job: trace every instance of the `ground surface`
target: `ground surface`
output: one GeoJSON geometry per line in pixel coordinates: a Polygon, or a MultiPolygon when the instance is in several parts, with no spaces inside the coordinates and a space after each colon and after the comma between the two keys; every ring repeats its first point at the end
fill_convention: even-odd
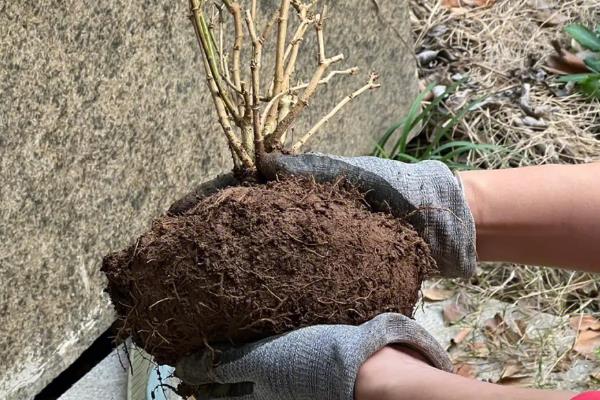
{"type": "MultiPolygon", "coordinates": [[[[548,57],[553,51],[550,42],[554,39],[568,43],[562,28],[571,21],[593,26],[600,21],[600,10],[597,1],[519,0],[497,0],[482,8],[443,6],[454,2],[433,0],[411,0],[413,30],[417,39],[415,51],[420,62],[420,77],[423,87],[434,81],[443,89],[462,78],[466,82],[443,103],[450,112],[476,99],[483,99],[483,103],[466,114],[453,132],[453,139],[501,145],[502,151],[472,153],[468,161],[477,167],[492,168],[550,163],[574,163],[600,160],[600,104],[565,90],[545,68],[548,57]]],[[[600,345],[599,302],[600,278],[592,275],[537,268],[532,266],[485,265],[470,283],[442,281],[429,295],[435,299],[459,296],[460,311],[451,306],[449,324],[458,323],[463,328],[450,353],[463,374],[497,382],[542,387],[599,387],[600,360],[593,350],[600,345]],[[476,312],[486,312],[487,304],[499,299],[528,316],[515,318],[519,323],[504,321],[514,319],[502,313],[484,318],[487,333],[475,336],[468,329],[476,312]],[[536,329],[543,326],[541,312],[555,323],[554,329],[536,329]],[[489,372],[499,362],[508,371],[491,377],[489,372]],[[560,335],[562,344],[555,345],[560,335]],[[563,329],[570,329],[570,337],[563,329]]]]}

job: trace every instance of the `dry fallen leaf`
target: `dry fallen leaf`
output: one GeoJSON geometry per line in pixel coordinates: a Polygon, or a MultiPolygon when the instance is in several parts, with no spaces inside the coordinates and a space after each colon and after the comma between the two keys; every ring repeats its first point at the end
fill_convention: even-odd
{"type": "Polygon", "coordinates": [[[563,49],[558,41],[552,41],[552,45],[556,53],[549,56],[545,68],[550,72],[558,74],[572,74],[589,72],[590,71],[583,59],[569,51],[563,49]]]}
{"type": "Polygon", "coordinates": [[[454,296],[455,292],[451,290],[442,289],[434,286],[427,288],[422,291],[424,299],[430,301],[441,301],[449,299],[454,296]]]}
{"type": "Polygon", "coordinates": [[[451,339],[451,343],[456,345],[462,343],[465,339],[468,336],[473,332],[473,328],[464,328],[456,334],[454,338],[451,339]]]}
{"type": "Polygon", "coordinates": [[[445,322],[450,325],[455,323],[461,320],[466,315],[466,311],[463,307],[456,303],[453,302],[446,305],[443,310],[443,317],[445,322]]]}
{"type": "Polygon", "coordinates": [[[416,54],[417,59],[419,63],[419,65],[423,66],[427,66],[430,63],[435,60],[440,52],[441,51],[429,50],[425,50],[416,54]]]}
{"type": "Polygon", "coordinates": [[[472,365],[467,364],[463,363],[459,363],[455,365],[455,372],[456,374],[467,378],[476,379],[477,375],[475,370],[472,365]]]}
{"type": "Polygon", "coordinates": [[[515,325],[514,329],[517,334],[522,337],[526,334],[527,330],[528,324],[525,320],[519,319],[517,320],[515,320],[515,325]]]}
{"type": "Polygon", "coordinates": [[[596,331],[600,331],[600,320],[590,315],[578,315],[580,316],[575,316],[570,319],[569,323],[572,329],[576,331],[584,331],[589,330],[596,331]]]}
{"type": "Polygon", "coordinates": [[[529,376],[525,376],[521,377],[510,377],[502,378],[497,382],[496,383],[506,386],[528,387],[532,387],[531,386],[533,382],[533,377],[529,376]]]}
{"type": "Polygon", "coordinates": [[[484,330],[490,333],[495,333],[499,334],[506,330],[506,325],[501,315],[497,313],[494,317],[484,321],[484,330]]]}
{"type": "Polygon", "coordinates": [[[526,126],[534,129],[535,130],[544,130],[549,127],[548,126],[544,119],[541,118],[537,119],[533,117],[527,116],[522,118],[518,121],[517,125],[522,126],[526,126]]]}
{"type": "Polygon", "coordinates": [[[563,50],[563,54],[559,56],[554,54],[549,56],[546,68],[549,71],[558,74],[569,74],[582,73],[589,72],[589,70],[582,59],[581,59],[574,54],[563,50]]]}
{"type": "Polygon", "coordinates": [[[566,16],[562,14],[544,0],[531,0],[527,3],[533,8],[534,20],[539,23],[543,27],[549,27],[561,25],[565,23],[569,20],[566,16]]]}
{"type": "Polygon", "coordinates": [[[576,352],[582,355],[587,356],[593,356],[595,352],[600,346],[600,331],[585,330],[587,331],[580,331],[573,348],[576,352]]]}
{"type": "Polygon", "coordinates": [[[467,345],[468,350],[473,354],[473,356],[480,358],[485,358],[489,357],[490,354],[490,350],[488,346],[485,342],[476,342],[478,343],[474,343],[467,345]]]}
{"type": "Polygon", "coordinates": [[[505,365],[499,380],[493,383],[512,386],[524,386],[531,382],[532,378],[528,372],[524,370],[524,366],[518,362],[513,362],[505,365]]]}
{"type": "Polygon", "coordinates": [[[443,0],[442,5],[446,8],[454,8],[475,7],[489,7],[493,5],[497,0],[443,0]]]}

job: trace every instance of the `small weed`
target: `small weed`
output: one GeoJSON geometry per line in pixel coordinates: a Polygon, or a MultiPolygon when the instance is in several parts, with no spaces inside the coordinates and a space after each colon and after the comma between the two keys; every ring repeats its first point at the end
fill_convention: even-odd
{"type": "Polygon", "coordinates": [[[498,151],[501,147],[493,145],[473,143],[465,140],[456,140],[454,136],[455,129],[468,113],[476,109],[486,98],[481,98],[466,104],[453,112],[444,107],[443,101],[455,93],[465,80],[461,80],[447,87],[443,94],[434,98],[425,107],[421,107],[425,99],[437,84],[431,83],[414,101],[407,115],[400,121],[389,128],[378,142],[373,153],[374,156],[411,163],[426,160],[437,160],[443,162],[453,169],[469,169],[473,167],[466,161],[473,152],[485,152],[498,151]],[[396,136],[393,146],[390,141],[396,136]],[[399,131],[399,136],[395,134],[399,131]]]}
{"type": "Polygon", "coordinates": [[[571,24],[564,29],[570,36],[584,48],[592,53],[585,58],[584,62],[590,71],[589,73],[584,73],[567,75],[559,78],[559,82],[567,83],[572,82],[578,87],[580,91],[592,98],[600,99],[600,26],[593,31],[579,24],[571,24]]]}

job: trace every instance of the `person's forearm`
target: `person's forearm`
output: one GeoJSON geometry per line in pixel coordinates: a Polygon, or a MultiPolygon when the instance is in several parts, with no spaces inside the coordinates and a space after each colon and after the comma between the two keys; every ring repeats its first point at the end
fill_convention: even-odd
{"type": "Polygon", "coordinates": [[[469,171],[460,173],[468,203],[475,219],[477,235],[477,253],[480,261],[505,261],[529,264],[563,267],[588,271],[600,272],[600,163],[581,165],[552,165],[503,170],[469,171]]]}
{"type": "Polygon", "coordinates": [[[374,355],[361,367],[357,379],[355,391],[355,400],[505,400],[570,400],[576,395],[570,392],[528,389],[484,383],[439,370],[429,365],[419,356],[407,349],[390,347],[386,347],[374,355]]]}

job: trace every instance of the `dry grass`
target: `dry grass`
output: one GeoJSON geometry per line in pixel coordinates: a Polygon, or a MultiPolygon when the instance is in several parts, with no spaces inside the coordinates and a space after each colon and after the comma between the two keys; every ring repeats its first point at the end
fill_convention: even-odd
{"type": "MultiPolygon", "coordinates": [[[[448,64],[442,63],[430,68],[421,68],[421,77],[426,81],[448,82],[453,74],[459,73],[469,77],[469,83],[461,94],[464,98],[487,97],[487,104],[474,112],[463,122],[460,133],[478,142],[504,145],[510,153],[484,154],[486,166],[496,167],[530,165],[552,162],[587,162],[600,158],[600,108],[597,102],[590,103],[577,94],[560,98],[553,93],[559,86],[553,83],[551,77],[536,79],[542,74],[546,56],[552,52],[550,40],[567,38],[562,32],[563,24],[543,28],[536,18],[544,16],[533,6],[534,0],[499,1],[492,7],[456,14],[445,10],[437,0],[412,0],[414,31],[416,35],[416,52],[420,54],[424,49],[445,50],[458,59],[448,64]],[[544,129],[535,129],[521,124],[526,115],[517,103],[524,82],[532,85],[530,100],[531,105],[544,111],[541,120],[548,126],[544,129]]],[[[579,1],[555,1],[556,7],[550,15],[569,21],[578,21],[591,24],[600,20],[600,9],[593,0],[579,1]]]]}
{"type": "MultiPolygon", "coordinates": [[[[501,145],[506,151],[475,154],[469,160],[472,164],[488,168],[533,165],[548,163],[576,163],[600,160],[600,104],[576,94],[560,97],[556,94],[562,87],[543,69],[546,58],[552,51],[550,41],[556,38],[568,44],[567,36],[562,31],[566,23],[575,21],[594,26],[600,22],[600,8],[595,0],[562,1],[558,0],[544,0],[552,8],[544,13],[539,8],[541,0],[499,0],[490,8],[465,10],[459,13],[451,12],[443,8],[440,0],[411,0],[413,30],[416,37],[416,54],[426,50],[445,51],[444,58],[420,66],[420,76],[424,85],[433,81],[447,86],[457,74],[469,79],[460,91],[446,102],[463,104],[477,98],[486,98],[485,104],[467,115],[454,133],[454,139],[468,138],[475,142],[501,145]],[[522,123],[528,116],[519,103],[525,83],[531,86],[528,102],[542,113],[535,121],[543,123],[544,127],[533,127],[522,123]],[[550,20],[560,22],[552,26],[542,25],[550,20]]],[[[454,282],[470,297],[481,303],[491,298],[560,316],[586,312],[600,317],[600,277],[591,275],[529,266],[494,264],[482,267],[477,277],[468,283],[454,282]]],[[[515,349],[505,345],[497,358],[520,358],[515,349]]]]}

